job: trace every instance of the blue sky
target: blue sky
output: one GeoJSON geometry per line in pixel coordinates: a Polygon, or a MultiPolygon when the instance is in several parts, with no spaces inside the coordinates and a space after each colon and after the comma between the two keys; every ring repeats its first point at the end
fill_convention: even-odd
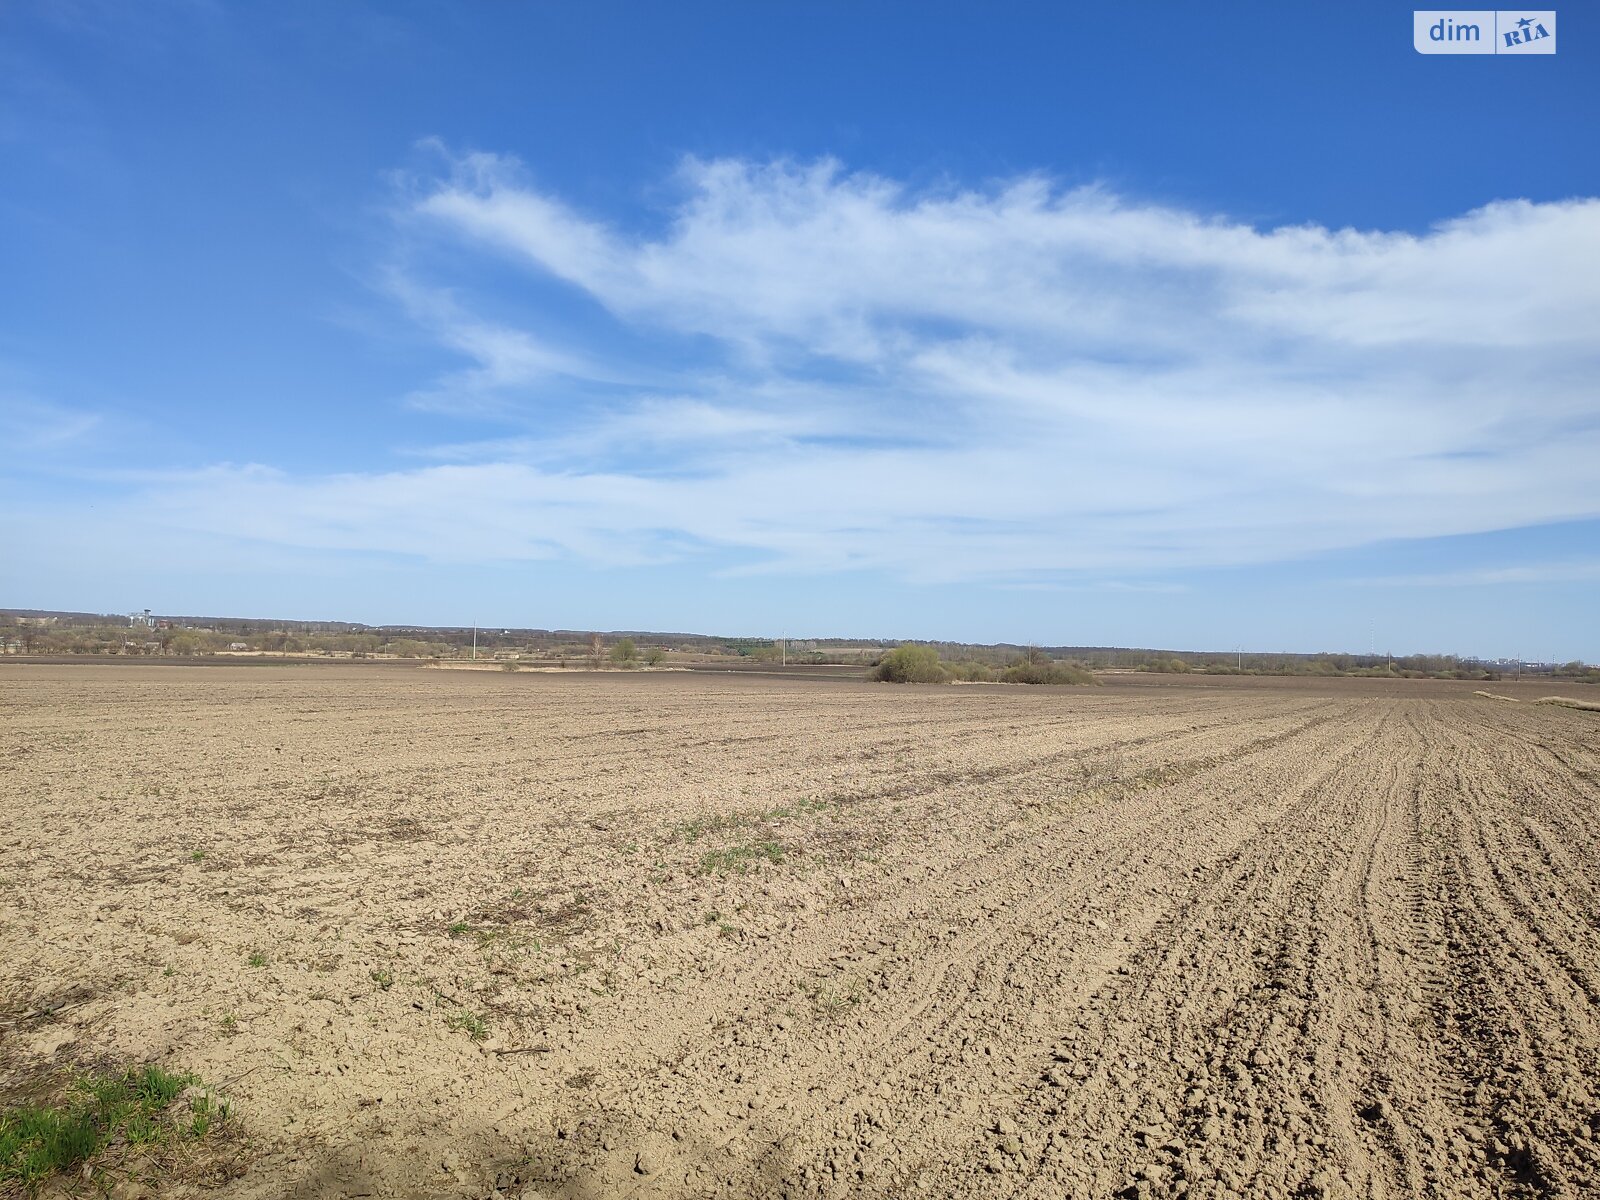
{"type": "Polygon", "coordinates": [[[7,5],[0,13],[0,605],[420,622],[1301,650],[1369,648],[1600,659],[1593,598],[1600,586],[1600,28],[1585,9],[1562,10],[1555,57],[1417,56],[1409,10],[1387,5],[1122,6],[82,3],[7,5]]]}

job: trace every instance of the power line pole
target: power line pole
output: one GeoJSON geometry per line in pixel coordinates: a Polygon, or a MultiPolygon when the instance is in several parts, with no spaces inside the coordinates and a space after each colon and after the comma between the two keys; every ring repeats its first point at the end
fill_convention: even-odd
{"type": "Polygon", "coordinates": [[[475,622],[473,629],[473,633],[471,659],[475,662],[477,651],[477,626],[475,622]]]}

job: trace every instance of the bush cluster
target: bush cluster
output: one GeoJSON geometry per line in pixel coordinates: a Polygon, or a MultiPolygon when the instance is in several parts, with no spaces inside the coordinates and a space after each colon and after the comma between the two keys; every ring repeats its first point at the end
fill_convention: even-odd
{"type": "Polygon", "coordinates": [[[885,654],[876,668],[875,677],[881,681],[899,683],[942,683],[947,681],[948,677],[939,659],[937,651],[932,646],[904,644],[885,654]]]}
{"type": "Polygon", "coordinates": [[[873,677],[881,681],[899,683],[998,682],[1045,685],[1092,685],[1098,682],[1089,671],[1078,665],[1050,659],[1035,649],[999,670],[977,661],[942,662],[935,646],[904,644],[881,656],[873,677]]]}
{"type": "Polygon", "coordinates": [[[1091,685],[1097,683],[1092,674],[1080,666],[1053,660],[1042,661],[1022,659],[1005,669],[1001,674],[1002,682],[1041,685],[1091,685]]]}
{"type": "Polygon", "coordinates": [[[1190,664],[1181,658],[1172,657],[1163,659],[1158,659],[1141,665],[1137,668],[1142,671],[1162,673],[1188,673],[1191,669],[1190,664]]]}
{"type": "Polygon", "coordinates": [[[961,660],[942,664],[951,681],[970,682],[994,682],[999,676],[998,670],[984,663],[971,660],[961,660]]]}

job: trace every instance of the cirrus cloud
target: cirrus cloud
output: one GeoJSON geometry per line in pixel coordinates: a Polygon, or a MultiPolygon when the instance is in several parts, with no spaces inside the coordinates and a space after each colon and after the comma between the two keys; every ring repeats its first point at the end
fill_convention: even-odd
{"type": "Polygon", "coordinates": [[[500,418],[512,431],[410,451],[436,461],[391,470],[304,478],[261,467],[219,467],[151,485],[142,501],[160,521],[293,545],[479,559],[574,557],[613,564],[701,558],[721,569],[823,571],[872,566],[913,578],[1022,578],[1034,573],[1150,572],[1288,559],[1390,539],[1452,535],[1600,515],[1592,465],[1600,459],[1600,273],[1570,267],[1600,260],[1600,200],[1494,202],[1419,233],[1294,226],[1267,228],[1029,176],[987,188],[920,191],[830,162],[685,161],[676,180],[681,198],[647,231],[590,216],[534,184],[513,160],[482,154],[465,156],[406,200],[400,228],[436,243],[427,272],[394,274],[389,290],[464,366],[417,389],[431,410],[500,418]],[[487,314],[505,295],[472,294],[450,267],[515,267],[561,321],[487,314]]]}

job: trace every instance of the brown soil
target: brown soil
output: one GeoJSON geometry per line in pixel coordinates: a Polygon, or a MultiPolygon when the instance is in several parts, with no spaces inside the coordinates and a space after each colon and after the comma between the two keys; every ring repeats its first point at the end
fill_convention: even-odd
{"type": "MultiPolygon", "coordinates": [[[[1473,684],[1121,678],[1103,689],[930,688],[681,673],[566,675],[381,670],[11,666],[0,668],[0,1085],[14,1095],[64,1063],[151,1061],[200,1075],[232,1096],[245,1169],[206,1193],[224,1196],[464,1196],[1582,1197],[1600,1195],[1600,725],[1594,713],[1475,697],[1473,684]]],[[[167,1179],[164,1195],[203,1190],[167,1179]]]]}

